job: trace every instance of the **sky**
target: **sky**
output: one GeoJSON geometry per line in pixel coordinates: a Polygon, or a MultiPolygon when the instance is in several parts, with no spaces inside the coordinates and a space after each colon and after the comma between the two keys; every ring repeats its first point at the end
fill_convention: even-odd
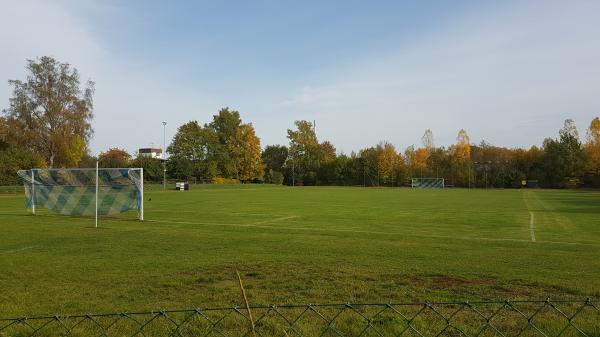
{"type": "Polygon", "coordinates": [[[458,131],[464,127],[474,144],[484,141],[498,146],[525,147],[540,145],[545,137],[556,137],[565,119],[572,118],[583,136],[592,118],[600,115],[600,1],[418,1],[176,1],[0,0],[0,108],[7,108],[11,92],[8,79],[26,79],[26,60],[48,55],[73,65],[80,73],[82,81],[95,81],[92,155],[116,146],[135,153],[139,147],[162,147],[164,120],[167,144],[180,125],[193,119],[206,124],[223,106],[239,111],[244,122],[252,122],[263,147],[270,144],[287,144],[286,131],[299,119],[315,120],[319,140],[330,140],[340,152],[349,153],[387,140],[401,150],[411,145],[420,146],[424,129],[431,128],[436,146],[447,146],[455,142],[458,131]]]}

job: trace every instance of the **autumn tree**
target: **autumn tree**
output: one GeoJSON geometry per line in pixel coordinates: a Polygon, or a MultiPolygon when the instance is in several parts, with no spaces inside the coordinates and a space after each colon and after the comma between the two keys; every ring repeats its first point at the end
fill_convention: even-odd
{"type": "Polygon", "coordinates": [[[232,159],[235,166],[237,179],[243,181],[262,180],[264,172],[263,162],[261,157],[260,140],[256,135],[253,127],[251,123],[240,125],[228,143],[230,156],[232,159]]]}
{"type": "Polygon", "coordinates": [[[394,185],[395,181],[397,184],[397,173],[400,168],[401,162],[401,158],[392,144],[387,142],[382,142],[377,146],[378,152],[378,169],[379,173],[378,175],[382,183],[386,185],[394,185]]]}
{"type": "Polygon", "coordinates": [[[82,88],[77,69],[73,68],[67,63],[62,63],[51,57],[45,56],[37,60],[28,60],[26,69],[29,73],[25,81],[17,80],[10,80],[9,85],[13,87],[13,92],[8,109],[3,110],[5,130],[3,136],[11,144],[21,149],[38,153],[43,157],[50,167],[60,167],[77,166],[82,157],[86,153],[88,144],[93,132],[91,122],[93,115],[93,101],[94,83],[88,80],[82,88]]]}
{"type": "Polygon", "coordinates": [[[596,176],[600,175],[600,119],[596,116],[591,122],[588,128],[587,135],[586,144],[584,145],[584,149],[587,159],[585,167],[587,171],[593,172],[596,176]]]}
{"type": "Polygon", "coordinates": [[[467,133],[464,129],[461,129],[458,134],[456,138],[457,142],[454,148],[455,158],[460,162],[464,162],[470,160],[471,148],[470,143],[470,139],[467,133]]]}
{"type": "Polygon", "coordinates": [[[214,115],[211,123],[202,126],[196,121],[191,121],[179,127],[177,132],[167,150],[171,156],[167,166],[171,176],[188,179],[193,176],[202,179],[211,179],[218,176],[237,179],[245,181],[262,179],[263,169],[259,139],[256,135],[252,125],[242,123],[239,112],[224,108],[214,115]]]}
{"type": "Polygon", "coordinates": [[[451,182],[453,184],[461,186],[468,186],[471,179],[471,150],[470,139],[467,133],[464,129],[461,129],[458,134],[456,140],[456,144],[449,148],[453,155],[451,182]]]}
{"type": "Polygon", "coordinates": [[[409,146],[405,151],[405,156],[410,172],[411,176],[416,177],[423,177],[427,175],[428,164],[429,152],[426,148],[419,148],[415,150],[413,146],[409,146]]]}
{"type": "Polygon", "coordinates": [[[116,148],[111,148],[105,152],[100,153],[98,156],[98,166],[105,168],[120,168],[129,167],[131,156],[128,152],[122,149],[116,148]]]}

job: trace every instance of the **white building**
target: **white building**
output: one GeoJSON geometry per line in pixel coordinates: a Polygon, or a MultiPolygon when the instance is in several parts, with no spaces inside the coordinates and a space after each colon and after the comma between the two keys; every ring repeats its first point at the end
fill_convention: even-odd
{"type": "Polygon", "coordinates": [[[158,159],[162,159],[162,149],[158,148],[141,148],[138,150],[139,156],[141,156],[148,157],[158,159]]]}

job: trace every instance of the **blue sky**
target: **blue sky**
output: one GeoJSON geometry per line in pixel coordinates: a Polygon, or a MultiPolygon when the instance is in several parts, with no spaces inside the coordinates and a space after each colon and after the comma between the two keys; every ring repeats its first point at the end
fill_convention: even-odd
{"type": "Polygon", "coordinates": [[[177,126],[192,119],[207,123],[219,108],[227,106],[240,111],[244,121],[252,122],[264,144],[286,144],[286,130],[298,119],[316,120],[319,138],[332,141],[339,151],[349,152],[387,140],[402,150],[412,144],[418,145],[425,128],[432,128],[437,146],[453,144],[459,128],[465,128],[475,143],[485,140],[504,147],[539,145],[545,136],[555,136],[565,118],[573,118],[582,134],[592,118],[600,114],[600,2],[596,1],[332,1],[210,1],[90,1],[0,0],[0,80],[0,107],[7,107],[10,90],[5,80],[24,77],[25,59],[50,54],[79,68],[82,78],[96,81],[94,136],[90,147],[93,154],[111,147],[122,147],[133,153],[138,147],[162,145],[162,120],[168,121],[167,136],[173,136],[177,126]]]}

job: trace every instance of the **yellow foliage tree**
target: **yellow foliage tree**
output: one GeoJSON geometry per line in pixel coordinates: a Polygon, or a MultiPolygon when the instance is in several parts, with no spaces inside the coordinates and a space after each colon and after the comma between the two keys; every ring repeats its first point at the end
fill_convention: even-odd
{"type": "Polygon", "coordinates": [[[235,158],[239,180],[244,181],[249,181],[255,179],[262,179],[264,173],[264,169],[261,155],[260,140],[256,135],[252,124],[248,123],[249,124],[242,124],[237,130],[230,143],[229,142],[230,150],[235,158]]]}
{"type": "Polygon", "coordinates": [[[459,162],[464,162],[470,159],[471,152],[470,139],[467,133],[463,128],[458,132],[457,141],[454,151],[456,158],[459,162]]]}
{"type": "Polygon", "coordinates": [[[586,169],[593,172],[598,176],[600,173],[600,119],[597,117],[592,120],[588,129],[587,137],[587,141],[584,146],[584,150],[586,154],[588,160],[587,161],[586,169]]]}
{"type": "Polygon", "coordinates": [[[378,145],[378,164],[379,176],[381,180],[384,184],[394,184],[394,179],[395,173],[401,164],[402,160],[400,155],[397,152],[395,148],[392,144],[386,142],[378,145]]]}
{"type": "Polygon", "coordinates": [[[430,154],[428,148],[420,148],[412,152],[411,163],[411,168],[414,173],[421,175],[427,170],[427,161],[430,154]]]}

